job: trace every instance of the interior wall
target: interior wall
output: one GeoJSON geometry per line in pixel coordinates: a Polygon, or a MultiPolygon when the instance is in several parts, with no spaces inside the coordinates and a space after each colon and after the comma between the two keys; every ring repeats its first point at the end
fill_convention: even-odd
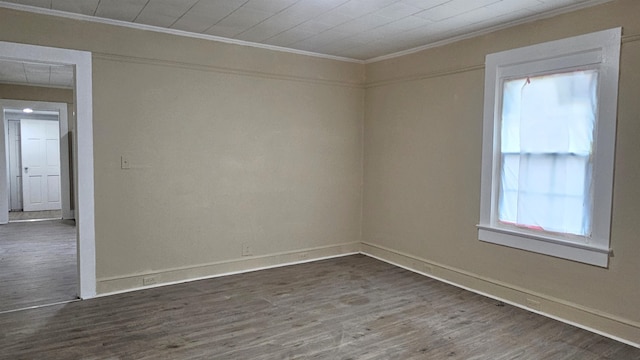
{"type": "Polygon", "coordinates": [[[93,51],[93,103],[95,175],[95,217],[98,290],[99,294],[149,285],[356,251],[360,236],[362,167],[363,65],[356,64],[72,20],[0,9],[0,40],[93,51]],[[122,170],[121,158],[128,162],[122,170]]]}
{"type": "Polygon", "coordinates": [[[510,28],[467,40],[394,59],[368,64],[365,119],[365,135],[363,249],[368,252],[440,278],[608,333],[640,344],[640,308],[637,301],[640,288],[637,276],[640,272],[640,246],[638,242],[640,203],[640,143],[636,137],[639,133],[640,55],[640,1],[620,0],[602,5],[510,28]],[[608,269],[601,268],[478,241],[476,225],[479,218],[484,75],[484,57],[489,53],[620,26],[623,28],[611,247],[614,253],[608,269]]]}
{"type": "Polygon", "coordinates": [[[365,66],[342,62],[0,9],[0,40],[93,51],[96,234],[98,289],[100,293],[134,288],[146,284],[179,280],[358,250],[361,230],[364,251],[461,285],[515,302],[639,342],[640,314],[637,304],[640,247],[636,243],[640,171],[637,167],[640,145],[637,141],[640,83],[636,69],[640,60],[640,26],[635,19],[640,7],[635,0],[622,0],[366,66],[366,92],[361,86],[365,78],[365,66]],[[624,25],[620,88],[612,240],[614,254],[608,270],[477,241],[476,225],[479,214],[479,203],[484,56],[488,53],[624,25]],[[243,245],[252,256],[242,257],[243,245]],[[364,200],[360,196],[364,177],[364,200]]]}
{"type": "MultiPolygon", "coordinates": [[[[54,88],[35,86],[31,86],[11,84],[0,84],[0,99],[30,101],[55,102],[67,104],[68,122],[70,133],[75,128],[74,103],[74,95],[72,89],[54,88]]],[[[69,146],[71,153],[71,143],[70,141],[69,146]]]]}
{"type": "Polygon", "coordinates": [[[73,104],[73,90],[69,89],[43,87],[37,86],[30,86],[10,84],[0,84],[0,99],[22,100],[27,101],[61,102],[62,103],[73,104]]]}

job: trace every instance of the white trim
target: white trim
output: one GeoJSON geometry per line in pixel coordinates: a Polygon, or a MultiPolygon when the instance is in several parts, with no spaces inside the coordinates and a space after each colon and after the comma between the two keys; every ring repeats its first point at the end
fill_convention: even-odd
{"type": "Polygon", "coordinates": [[[4,192],[7,196],[0,196],[0,224],[7,224],[9,220],[8,213],[9,207],[10,181],[8,167],[9,162],[10,164],[9,153],[9,148],[7,138],[9,132],[8,127],[8,122],[4,118],[4,111],[0,103],[0,111],[2,111],[2,130],[0,133],[0,193],[4,192]]]}
{"type": "Polygon", "coordinates": [[[608,267],[612,205],[617,104],[621,35],[621,27],[486,55],[481,186],[481,200],[478,236],[479,240],[586,263],[602,267],[608,267]],[[506,228],[497,221],[497,203],[500,174],[500,134],[501,92],[502,80],[509,77],[533,75],[586,66],[598,69],[598,108],[593,153],[593,198],[591,234],[578,243],[570,244],[572,240],[567,237],[546,233],[539,236],[514,227],[506,228]]]}
{"type": "Polygon", "coordinates": [[[409,55],[426,50],[450,44],[463,40],[485,35],[493,32],[528,23],[587,8],[613,1],[611,0],[590,0],[561,8],[530,16],[520,19],[463,34],[447,38],[417,47],[389,54],[368,59],[363,62],[369,64],[409,55]]]}
{"type": "Polygon", "coordinates": [[[71,209],[71,199],[70,194],[72,190],[71,188],[70,171],[73,168],[70,163],[69,140],[68,104],[62,102],[63,108],[59,110],[60,118],[60,152],[61,162],[60,160],[62,174],[65,174],[61,177],[62,199],[62,219],[74,219],[72,210],[71,209]]]}
{"type": "MultiPolygon", "coordinates": [[[[167,282],[160,283],[147,286],[143,286],[121,290],[98,294],[96,297],[102,297],[137,291],[142,290],[186,283],[200,280],[204,280],[240,274],[257,271],[277,268],[313,262],[330,259],[360,254],[362,252],[356,251],[354,252],[350,252],[326,256],[310,259],[294,261],[265,266],[261,266],[257,267],[209,275],[167,282]]],[[[159,273],[148,273],[148,275],[157,274],[159,273]]],[[[299,253],[304,253],[307,251],[300,251],[299,253]]]]}
{"type": "Polygon", "coordinates": [[[0,311],[0,315],[5,314],[29,310],[44,308],[53,306],[62,305],[74,302],[81,301],[81,299],[73,299],[71,300],[59,301],[57,302],[31,306],[22,308],[14,309],[10,310],[0,311]]]}
{"type": "Polygon", "coordinates": [[[590,0],[575,4],[561,8],[530,16],[520,19],[459,35],[450,37],[406,50],[362,60],[278,46],[233,39],[217,36],[155,26],[92,16],[19,4],[0,1],[0,7],[14,10],[78,20],[150,31],[186,37],[220,42],[237,45],[295,54],[359,64],[369,64],[395,58],[446,45],[511,27],[539,20],[606,3],[613,0],[590,0]]]}
{"type": "Polygon", "coordinates": [[[495,244],[516,248],[533,252],[603,267],[607,267],[610,254],[610,250],[596,247],[588,247],[583,244],[579,244],[566,242],[561,242],[554,239],[547,240],[542,237],[532,236],[525,234],[515,232],[509,233],[503,229],[498,229],[479,226],[478,235],[479,240],[495,244]],[[522,241],[524,237],[527,241],[522,241]]]}
{"type": "MultiPolygon", "coordinates": [[[[78,254],[79,296],[84,299],[94,297],[96,293],[96,273],[94,209],[94,184],[92,110],[92,57],[90,52],[4,42],[0,42],[0,60],[24,61],[70,65],[75,67],[75,89],[74,93],[76,110],[76,128],[74,132],[75,147],[74,155],[75,169],[74,174],[77,180],[75,184],[76,198],[76,222],[78,238],[78,254]]],[[[6,180],[6,170],[0,170],[0,184],[0,188],[7,188],[1,182],[6,180]]],[[[4,137],[0,137],[0,146],[5,146],[4,137]]]]}
{"type": "MultiPolygon", "coordinates": [[[[55,110],[59,113],[60,145],[61,199],[62,219],[73,219],[73,212],[71,211],[70,196],[70,175],[69,144],[67,139],[69,134],[67,103],[52,102],[32,101],[14,100],[0,99],[0,111],[9,108],[14,109],[31,108],[35,110],[55,110]]],[[[0,167],[8,165],[2,163],[2,149],[0,149],[0,167]]],[[[6,209],[2,207],[3,203],[0,201],[0,211],[4,213],[6,209]]],[[[0,136],[4,136],[6,141],[8,134],[5,130],[4,134],[0,134],[0,136]]],[[[2,216],[0,216],[0,224],[5,223],[2,216]]],[[[6,117],[3,121],[7,122],[6,117]]]]}
{"type": "Polygon", "coordinates": [[[217,36],[155,26],[92,16],[62,11],[0,1],[0,7],[15,10],[24,11],[32,13],[66,18],[70,19],[124,27],[140,30],[144,30],[198,39],[213,41],[236,45],[252,47],[256,48],[301,55],[353,63],[364,64],[364,61],[356,59],[289,48],[234,39],[217,36]]]}
{"type": "MultiPolygon", "coordinates": [[[[500,301],[524,310],[556,320],[591,332],[620,342],[640,349],[640,344],[585,325],[542,311],[531,308],[511,300],[463,285],[459,283],[428,273],[423,272],[382,257],[371,254],[362,249],[361,254],[401,268],[433,279],[483,296],[500,301]]],[[[459,272],[454,269],[447,269],[465,275],[463,272],[459,272]]],[[[363,243],[363,245],[375,247],[375,245],[363,243]]],[[[379,248],[385,251],[390,251],[385,249],[379,248]]],[[[398,253],[398,255],[403,256],[402,254],[398,253]]]]}

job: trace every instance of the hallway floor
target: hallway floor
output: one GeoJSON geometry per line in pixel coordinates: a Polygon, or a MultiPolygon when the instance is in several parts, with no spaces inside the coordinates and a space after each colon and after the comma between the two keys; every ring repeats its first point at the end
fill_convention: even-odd
{"type": "Polygon", "coordinates": [[[51,221],[12,223],[0,226],[0,312],[33,306],[71,300],[76,298],[77,271],[76,248],[76,227],[69,221],[56,220],[51,221]]]}

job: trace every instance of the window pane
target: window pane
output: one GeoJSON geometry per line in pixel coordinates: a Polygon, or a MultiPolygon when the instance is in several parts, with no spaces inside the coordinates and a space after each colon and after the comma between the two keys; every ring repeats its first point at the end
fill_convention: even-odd
{"type": "Polygon", "coordinates": [[[499,221],[533,229],[579,235],[589,235],[591,211],[591,160],[596,112],[597,70],[586,70],[509,80],[504,82],[503,91],[501,133],[501,175],[498,213],[499,221]]]}

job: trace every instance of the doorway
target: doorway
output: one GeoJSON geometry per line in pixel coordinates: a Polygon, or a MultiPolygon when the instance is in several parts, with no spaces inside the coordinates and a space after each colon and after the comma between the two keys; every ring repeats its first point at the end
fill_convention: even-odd
{"type": "MultiPolygon", "coordinates": [[[[7,154],[7,170],[9,177],[9,224],[0,226],[0,308],[1,312],[72,301],[78,298],[77,252],[76,226],[71,213],[70,196],[71,192],[69,147],[68,104],[72,102],[73,89],[65,88],[56,91],[67,95],[66,103],[54,103],[38,101],[10,100],[0,100],[0,114],[4,125],[7,154]]],[[[46,98],[49,87],[19,85],[3,85],[12,92],[20,92],[34,98],[46,98]]],[[[15,62],[0,62],[0,69],[12,68],[15,62]]],[[[71,70],[69,77],[74,77],[71,70]]]]}
{"type": "MultiPolygon", "coordinates": [[[[84,299],[95,297],[96,292],[94,207],[92,100],[92,74],[91,53],[82,51],[63,49],[6,42],[0,42],[0,61],[21,62],[25,64],[48,64],[58,66],[71,66],[74,74],[73,89],[75,128],[71,137],[74,150],[71,157],[71,165],[74,176],[74,193],[73,199],[76,222],[74,230],[77,253],[76,260],[75,282],[78,296],[84,299]]],[[[0,188],[9,189],[8,165],[6,137],[8,132],[8,125],[0,127],[0,188]]],[[[8,191],[0,194],[0,231],[9,232],[8,218],[10,201],[8,191]]],[[[9,236],[4,233],[3,240],[9,236]]],[[[0,250],[5,252],[6,246],[0,250]]]]}
{"type": "Polygon", "coordinates": [[[12,100],[0,100],[3,119],[6,128],[7,160],[9,183],[9,222],[51,219],[74,219],[73,206],[71,202],[72,186],[72,171],[70,153],[70,128],[68,117],[67,103],[12,100]]]}

